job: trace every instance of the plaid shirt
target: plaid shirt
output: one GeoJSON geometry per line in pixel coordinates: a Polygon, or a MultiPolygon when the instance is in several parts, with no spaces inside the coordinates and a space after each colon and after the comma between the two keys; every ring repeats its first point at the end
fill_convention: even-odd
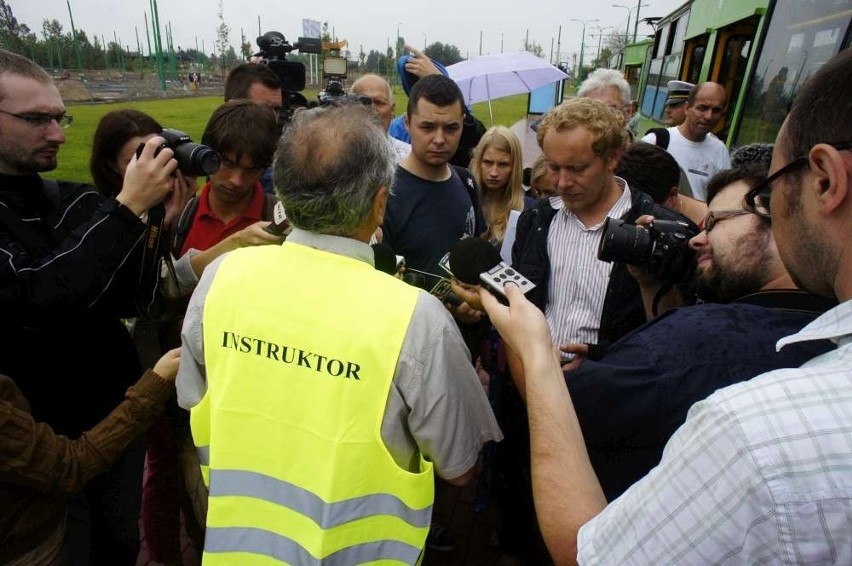
{"type": "Polygon", "coordinates": [[[688,419],[667,444],[661,464],[579,531],[579,563],[634,564],[779,563],[852,564],[852,300],[831,309],[796,334],[778,341],[778,348],[796,342],[831,338],[839,348],[810,360],[800,368],[774,371],[719,391],[691,408],[688,419]]]}

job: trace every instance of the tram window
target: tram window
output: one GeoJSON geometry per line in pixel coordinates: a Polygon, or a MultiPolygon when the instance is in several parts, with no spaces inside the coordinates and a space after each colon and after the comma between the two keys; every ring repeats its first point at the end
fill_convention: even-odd
{"type": "Polygon", "coordinates": [[[685,65],[682,79],[693,84],[698,84],[706,49],[708,38],[706,34],[688,41],[685,50],[685,65]]]}
{"type": "Polygon", "coordinates": [[[674,47],[679,53],[680,49],[680,45],[675,46],[674,44],[680,20],[674,20],[668,28],[669,28],[665,53],[667,55],[672,53],[674,47]]]}
{"type": "Polygon", "coordinates": [[[852,10],[848,1],[840,2],[836,0],[811,0],[807,2],[776,2],[762,47],[750,78],[742,112],[742,118],[733,139],[734,146],[774,139],[784,119],[786,112],[798,89],[818,68],[843,48],[847,48],[852,26],[852,10]],[[845,4],[847,9],[840,9],[838,4],[845,4]]]}

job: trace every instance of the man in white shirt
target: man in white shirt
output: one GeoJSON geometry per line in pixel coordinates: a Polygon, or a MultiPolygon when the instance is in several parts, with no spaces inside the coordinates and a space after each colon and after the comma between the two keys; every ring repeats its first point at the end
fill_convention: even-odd
{"type": "MultiPolygon", "coordinates": [[[[727,148],[712,132],[719,122],[725,110],[726,98],[725,88],[716,83],[708,82],[694,86],[686,102],[686,120],[678,126],[668,128],[669,140],[666,149],[677,161],[686,174],[692,189],[693,196],[701,201],[706,200],[705,186],[711,177],[719,171],[730,168],[730,159],[727,148]]],[[[657,144],[656,134],[650,133],[641,139],[647,143],[657,144]]]]}
{"type": "Polygon", "coordinates": [[[776,140],[769,177],[746,194],[745,204],[758,214],[770,217],[778,251],[791,276],[803,289],[838,300],[839,304],[794,335],[779,340],[778,349],[792,343],[829,339],[838,348],[813,358],[800,368],[776,370],[721,390],[691,408],[686,422],[667,444],[661,464],[621,496],[607,504],[587,457],[582,434],[561,370],[549,346],[549,335],[544,317],[512,286],[507,290],[512,306],[505,309],[490,295],[482,292],[485,308],[506,341],[521,356],[527,378],[526,389],[531,435],[531,455],[537,515],[543,536],[556,563],[658,564],[733,563],[852,563],[852,452],[849,448],[852,425],[852,258],[848,243],[852,235],[852,149],[848,128],[852,115],[847,86],[852,82],[852,51],[844,51],[823,66],[801,90],[776,140]]]}

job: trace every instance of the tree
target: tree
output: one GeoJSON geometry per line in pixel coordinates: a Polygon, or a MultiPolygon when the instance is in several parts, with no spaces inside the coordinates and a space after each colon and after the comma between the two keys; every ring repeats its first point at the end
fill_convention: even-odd
{"type": "Polygon", "coordinates": [[[241,43],[240,50],[243,57],[246,60],[250,59],[253,53],[252,44],[248,40],[243,32],[241,35],[241,43]]]}
{"type": "Polygon", "coordinates": [[[383,70],[379,67],[381,67],[383,63],[383,54],[376,50],[370,50],[366,57],[365,64],[365,71],[372,73],[379,73],[383,70]]]}
{"type": "Polygon", "coordinates": [[[332,41],[331,35],[329,31],[329,27],[328,20],[322,23],[321,41],[328,42],[332,41]]]}
{"type": "Polygon", "coordinates": [[[18,52],[23,49],[26,37],[30,34],[30,29],[24,24],[20,24],[12,13],[12,9],[4,0],[0,0],[0,44],[7,49],[18,52]]]}
{"type": "Polygon", "coordinates": [[[230,45],[229,37],[230,31],[230,27],[225,23],[224,16],[223,1],[220,0],[218,7],[218,18],[220,23],[216,31],[216,51],[219,57],[219,61],[223,64],[230,45]]]}
{"type": "Polygon", "coordinates": [[[544,58],[544,51],[541,45],[535,41],[531,41],[526,44],[525,50],[540,58],[544,58]]]}
{"type": "Polygon", "coordinates": [[[367,56],[363,49],[363,46],[360,46],[359,57],[358,55],[359,65],[359,70],[364,71],[366,58],[367,56]]]}
{"type": "Polygon", "coordinates": [[[456,46],[439,42],[435,42],[424,49],[424,54],[446,66],[459,62],[463,60],[459,50],[456,46]]]}
{"type": "Polygon", "coordinates": [[[627,34],[624,32],[619,31],[619,32],[608,35],[605,40],[605,45],[613,54],[618,53],[624,49],[625,45],[625,38],[627,34]]]}

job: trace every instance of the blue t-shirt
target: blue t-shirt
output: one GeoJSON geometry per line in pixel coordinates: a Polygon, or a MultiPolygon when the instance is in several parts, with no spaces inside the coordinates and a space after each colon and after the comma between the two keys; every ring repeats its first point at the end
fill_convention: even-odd
{"type": "Polygon", "coordinates": [[[456,169],[451,167],[452,174],[448,180],[435,182],[423,179],[398,166],[391,196],[389,197],[383,225],[384,240],[396,253],[405,257],[407,267],[443,276],[443,272],[438,265],[438,260],[460,239],[479,235],[485,231],[485,225],[478,199],[475,184],[469,174],[464,181],[456,169]]]}
{"type": "Polygon", "coordinates": [[[798,291],[761,291],[731,304],[705,304],[671,310],[616,341],[600,361],[585,360],[578,369],[564,374],[577,413],[591,461],[609,502],[659,464],[664,446],[672,435],[685,421],[689,408],[719,389],[775,369],[798,367],[806,361],[835,347],[828,340],[789,345],[776,353],[775,344],[780,338],[796,333],[830,306],[826,300],[798,291]]]}

